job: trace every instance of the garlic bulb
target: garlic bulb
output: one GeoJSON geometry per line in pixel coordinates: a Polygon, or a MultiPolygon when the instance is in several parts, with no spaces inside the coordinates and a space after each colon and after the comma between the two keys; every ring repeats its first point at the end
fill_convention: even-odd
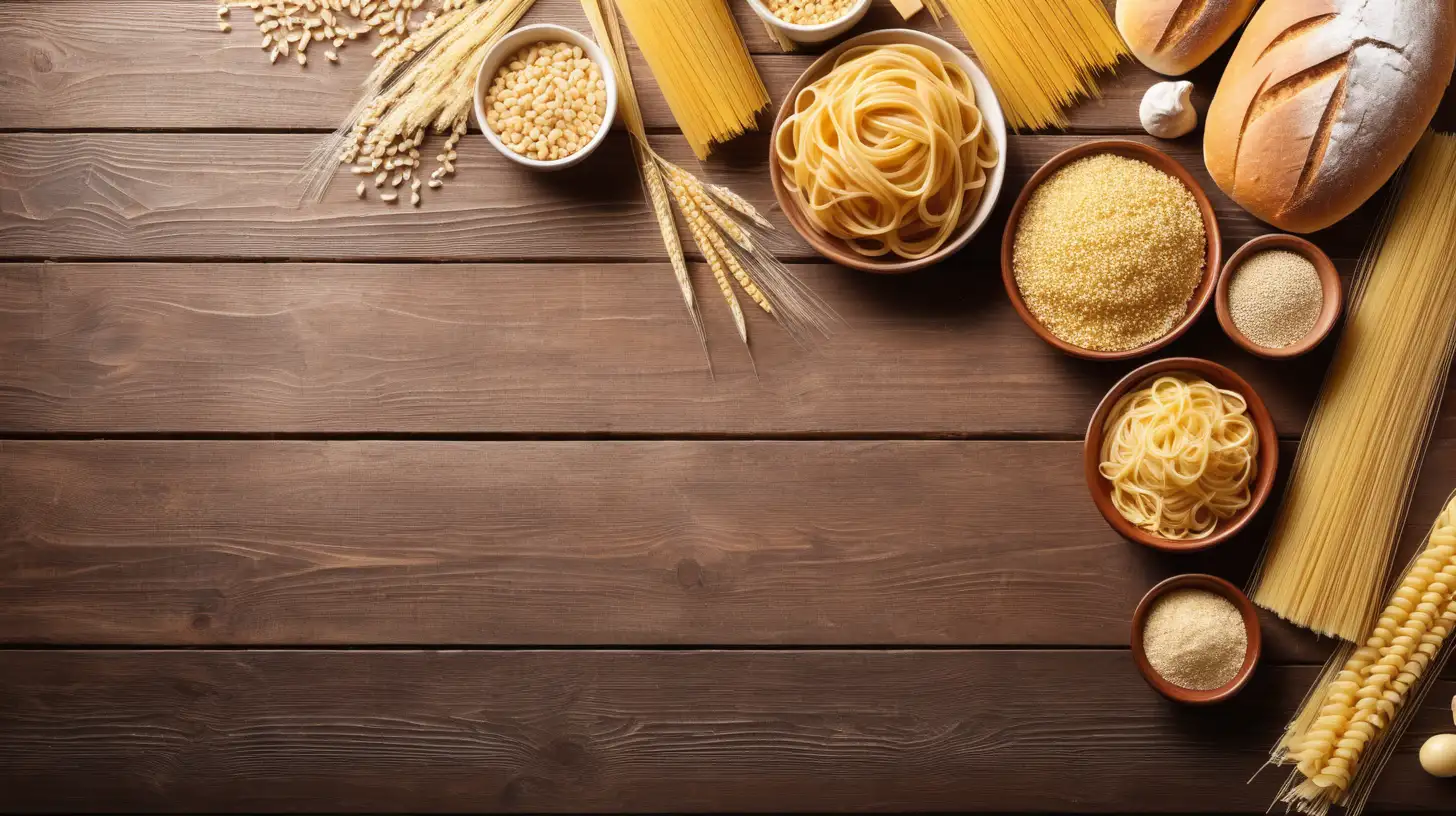
{"type": "Polygon", "coordinates": [[[1429,738],[1420,749],[1419,756],[1421,766],[1430,774],[1440,777],[1449,777],[1456,776],[1456,734],[1439,734],[1429,738]]]}
{"type": "Polygon", "coordinates": [[[1171,139],[1183,136],[1195,129],[1198,121],[1197,113],[1190,101],[1193,84],[1187,81],[1165,81],[1152,85],[1145,94],[1140,105],[1140,120],[1145,131],[1158,138],[1171,139]]]}

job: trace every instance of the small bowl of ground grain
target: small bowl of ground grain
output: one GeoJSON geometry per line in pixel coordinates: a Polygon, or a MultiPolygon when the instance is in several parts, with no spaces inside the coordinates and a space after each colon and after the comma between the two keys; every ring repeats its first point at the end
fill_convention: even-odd
{"type": "Polygon", "coordinates": [[[1202,705],[1225,701],[1240,691],[1251,677],[1261,652],[1261,630],[1256,608],[1242,592],[1226,580],[1208,574],[1182,574],[1158,583],[1143,597],[1132,616],[1131,649],[1135,663],[1149,684],[1166,698],[1183,704],[1202,705]]]}
{"type": "Polygon", "coordinates": [[[1293,235],[1271,234],[1249,241],[1230,258],[1217,284],[1215,302],[1219,323],[1234,342],[1254,355],[1272,359],[1292,358],[1307,353],[1323,341],[1338,320],[1344,302],[1338,271],[1327,255],[1311,242],[1293,235]]]}
{"type": "Polygon", "coordinates": [[[1016,201],[1003,236],[1001,258],[1004,285],[1017,312],[1040,338],[1071,356],[1097,360],[1133,359],[1164,347],[1187,331],[1212,298],[1221,259],[1221,237],[1212,204],[1187,169],[1159,149],[1131,140],[1099,140],[1078,145],[1053,157],[1034,174],[1016,201]]]}

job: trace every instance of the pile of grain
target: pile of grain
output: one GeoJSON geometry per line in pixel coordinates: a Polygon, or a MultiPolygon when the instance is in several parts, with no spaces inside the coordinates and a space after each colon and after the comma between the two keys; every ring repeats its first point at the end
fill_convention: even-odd
{"type": "Polygon", "coordinates": [[[1199,589],[1174,590],[1156,601],[1148,615],[1143,630],[1143,650],[1151,667],[1162,677],[1180,688],[1203,691],[1219,688],[1234,679],[1241,668],[1248,649],[1247,631],[1240,612],[1229,600],[1214,593],[1199,589]]]}
{"type": "Polygon", "coordinates": [[[1104,153],[1072,162],[1042,183],[1031,195],[1015,236],[1013,263],[1016,284],[1029,310],[1053,335],[1072,345],[1095,351],[1122,351],[1150,343],[1169,333],[1186,314],[1188,304],[1203,275],[1207,239],[1196,199],[1181,181],[1141,161],[1104,153]]]}
{"type": "Polygon", "coordinates": [[[1319,275],[1313,263],[1304,256],[1291,251],[1269,250],[1253,254],[1233,271],[1228,290],[1229,314],[1238,330],[1254,343],[1269,348],[1286,347],[1306,337],[1315,326],[1323,308],[1323,289],[1319,275]]]}
{"type": "Polygon", "coordinates": [[[792,25],[810,26],[826,24],[844,17],[856,4],[858,0],[765,0],[765,4],[772,13],[781,20],[792,25]]]}
{"type": "Polygon", "coordinates": [[[557,160],[571,156],[586,146],[605,123],[607,90],[599,69],[580,47],[565,43],[538,42],[520,49],[498,70],[485,100],[487,123],[513,153],[542,161],[557,160]]]}

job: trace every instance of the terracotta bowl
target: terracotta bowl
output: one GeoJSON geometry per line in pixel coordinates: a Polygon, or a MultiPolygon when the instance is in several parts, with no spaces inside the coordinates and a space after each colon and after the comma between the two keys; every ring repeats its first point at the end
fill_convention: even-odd
{"type": "Polygon", "coordinates": [[[1228,540],[1244,528],[1266,502],[1272,490],[1278,466],[1278,439],[1273,421],[1262,399],[1246,381],[1230,369],[1208,360],[1184,357],[1158,360],[1135,369],[1112,387],[1096,408],[1089,425],[1084,444],[1084,472],[1094,503],[1111,527],[1127,539],[1154,549],[1173,552],[1190,552],[1208,549],[1228,540]],[[1252,489],[1250,504],[1230,518],[1219,522],[1211,534],[1201,539],[1173,540],[1154,535],[1136,526],[1121,515],[1111,501],[1112,486],[1101,474],[1099,469],[1105,424],[1114,405],[1123,396],[1159,376],[1171,372],[1184,372],[1200,377],[1218,387],[1234,391],[1244,396],[1259,439],[1258,468],[1252,489]]]}
{"type": "Polygon", "coordinates": [[[1003,235],[1001,257],[1003,282],[1012,303],[1021,318],[1044,341],[1072,356],[1095,360],[1124,360],[1143,356],[1164,347],[1185,333],[1213,297],[1221,260],[1221,239],[1217,219],[1209,198],[1186,168],[1160,150],[1137,141],[1110,139],[1086,142],[1065,150],[1046,162],[1029,180],[1015,202],[1003,235]],[[1169,333],[1143,346],[1117,352],[1097,351],[1078,347],[1057,337],[1044,327],[1031,312],[1021,297],[1013,269],[1013,254],[1016,233],[1025,209],[1034,190],[1051,175],[1069,163],[1089,156],[1108,153],[1142,161],[1180,180],[1192,193],[1202,215],[1206,236],[1206,252],[1203,278],[1195,289],[1184,317],[1169,333]]]}
{"type": "Polygon", "coordinates": [[[927,267],[955,253],[973,238],[987,222],[1001,190],[1006,170],[1007,143],[1005,119],[994,90],[980,67],[963,52],[945,41],[926,33],[907,29],[889,29],[869,32],[849,39],[824,54],[807,69],[789,91],[776,117],[770,141],[769,165],[771,181],[779,206],[792,226],[814,250],[830,261],[867,272],[885,274],[902,274],[927,267]],[[984,193],[972,217],[938,250],[925,258],[910,260],[891,255],[867,257],[855,252],[843,241],[816,231],[803,213],[797,200],[785,187],[775,152],[778,132],[791,112],[799,92],[828,73],[836,59],[846,50],[861,46],[900,43],[922,46],[965,71],[975,88],[977,101],[1002,160],[990,172],[984,193]]]}
{"type": "Polygon", "coordinates": [[[1261,627],[1255,606],[1240,590],[1226,580],[1208,574],[1181,574],[1162,581],[1147,592],[1136,607],[1132,620],[1131,643],[1132,656],[1139,670],[1150,685],[1162,695],[1175,702],[1193,705],[1205,705],[1228,700],[1242,689],[1252,675],[1261,653],[1261,627]],[[1166,680],[1153,669],[1144,650],[1143,633],[1147,618],[1155,602],[1164,595],[1178,589],[1201,589],[1221,595],[1239,609],[1246,630],[1248,646],[1243,663],[1235,676],[1226,684],[1214,689],[1200,691],[1182,688],[1166,680]]]}
{"type": "Polygon", "coordinates": [[[1305,354],[1320,344],[1328,335],[1337,321],[1343,306],[1343,293],[1337,269],[1326,253],[1305,239],[1293,235],[1269,234],[1252,240],[1242,246],[1226,263],[1216,286],[1215,305],[1218,320],[1227,335],[1242,348],[1257,356],[1273,359],[1287,359],[1305,354]],[[1229,286],[1234,273],[1242,263],[1255,254],[1267,250],[1287,250],[1302,255],[1313,263],[1319,276],[1323,292],[1323,306],[1312,330],[1302,339],[1282,348],[1272,348],[1255,343],[1239,330],[1232,319],[1229,308],[1229,286]]]}

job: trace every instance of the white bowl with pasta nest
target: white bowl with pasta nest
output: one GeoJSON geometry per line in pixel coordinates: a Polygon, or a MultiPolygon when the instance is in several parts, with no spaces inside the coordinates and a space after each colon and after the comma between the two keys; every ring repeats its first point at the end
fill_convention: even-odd
{"type": "Polygon", "coordinates": [[[556,24],[535,24],[518,28],[510,32],[489,49],[477,76],[474,97],[474,112],[477,123],[488,140],[503,156],[520,165],[539,171],[561,170],[580,163],[604,141],[613,123],[618,102],[618,90],[615,74],[610,63],[596,42],[581,32],[556,24]],[[605,95],[605,104],[600,123],[593,134],[572,153],[555,159],[540,159],[518,153],[510,148],[489,121],[487,101],[494,81],[501,68],[523,48],[542,42],[552,44],[561,43],[580,48],[584,57],[589,59],[599,73],[605,95]]]}
{"type": "MultiPolygon", "coordinates": [[[[987,223],[1004,184],[1007,135],[1005,116],[988,78],[971,58],[953,45],[932,35],[906,28],[868,32],[845,41],[815,60],[790,90],[775,120],[770,149],[770,173],[777,201],[792,226],[820,255],[843,265],[873,273],[896,274],[922,269],[948,257],[966,245],[987,223]],[[841,195],[846,179],[826,177],[821,167],[865,164],[858,160],[813,166],[814,155],[826,146],[814,134],[847,124],[824,121],[837,115],[831,105],[818,103],[811,91],[800,106],[800,95],[812,85],[819,94],[850,92],[867,101],[860,109],[883,107],[886,113],[879,121],[893,128],[896,121],[922,121],[942,115],[937,107],[912,101],[934,93],[943,102],[954,98],[961,118],[933,120],[937,127],[950,127],[961,136],[955,150],[932,150],[925,143],[897,154],[898,167],[873,165],[881,176],[873,186],[914,161],[919,180],[932,179],[941,196],[927,198],[916,185],[897,183],[889,197],[858,204],[855,196],[841,195]],[[889,78],[906,76],[896,63],[914,74],[924,71],[911,93],[898,92],[889,78]],[[865,206],[903,214],[873,223],[864,219],[865,206]],[[952,199],[941,187],[958,172],[962,189],[959,199],[952,199]],[[940,67],[929,65],[928,51],[940,67]],[[908,200],[914,209],[900,210],[908,200]],[[814,201],[814,215],[805,212],[814,201]],[[919,46],[899,49],[884,46],[919,46]]],[[[863,146],[838,142],[832,150],[864,150],[863,160],[889,141],[863,125],[875,123],[867,118],[855,121],[855,130],[880,143],[863,146]]]]}
{"type": "Polygon", "coordinates": [[[823,23],[805,24],[791,22],[775,14],[765,0],[748,0],[749,7],[772,29],[792,41],[804,44],[814,44],[824,42],[844,34],[860,22],[867,12],[871,4],[871,0],[853,0],[839,16],[823,23]]]}

